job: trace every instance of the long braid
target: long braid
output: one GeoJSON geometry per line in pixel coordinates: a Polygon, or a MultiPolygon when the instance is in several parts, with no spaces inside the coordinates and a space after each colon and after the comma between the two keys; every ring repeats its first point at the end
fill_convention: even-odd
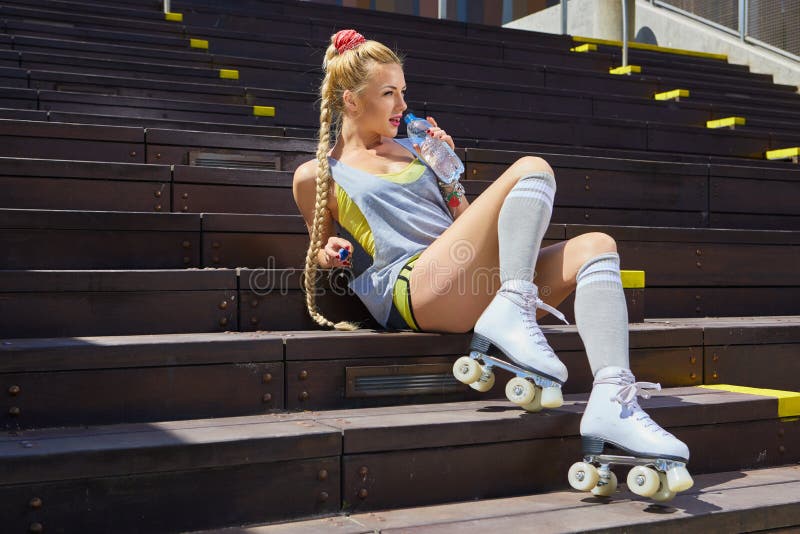
{"type": "Polygon", "coordinates": [[[316,180],[316,197],[314,217],[310,242],[304,270],[306,301],[306,305],[310,316],[321,326],[333,327],[338,330],[356,330],[360,328],[358,324],[347,321],[335,323],[329,320],[320,313],[316,304],[317,255],[324,246],[321,239],[331,180],[330,166],[327,158],[330,142],[331,113],[329,76],[326,75],[322,85],[322,100],[320,106],[320,118],[319,141],[316,154],[318,165],[316,180]]]}
{"type": "Polygon", "coordinates": [[[332,125],[340,129],[343,111],[342,94],[346,88],[358,94],[368,82],[371,66],[375,63],[394,63],[402,65],[401,57],[384,45],[374,40],[368,40],[341,55],[336,49],[336,35],[333,35],[323,60],[324,77],[320,89],[320,127],[318,132],[316,188],[316,196],[313,222],[311,226],[311,236],[304,269],[304,286],[307,310],[314,321],[322,326],[332,327],[338,330],[358,330],[362,325],[348,321],[332,322],[320,313],[316,304],[316,282],[318,270],[317,257],[324,244],[321,239],[324,230],[327,204],[332,175],[328,159],[332,125]]]}

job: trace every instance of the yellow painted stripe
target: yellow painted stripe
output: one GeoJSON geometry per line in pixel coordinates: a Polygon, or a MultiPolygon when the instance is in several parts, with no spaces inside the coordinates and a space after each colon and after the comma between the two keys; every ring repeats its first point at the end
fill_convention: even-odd
{"type": "Polygon", "coordinates": [[[707,121],[707,128],[713,129],[734,126],[741,126],[745,125],[746,121],[744,117],[739,117],[733,116],[720,119],[712,120],[707,121]]]}
{"type": "Polygon", "coordinates": [[[763,396],[778,398],[778,417],[791,417],[800,415],[800,392],[749,387],[724,384],[718,384],[714,385],[700,385],[696,387],[763,396]]]}
{"type": "Polygon", "coordinates": [[[254,115],[259,116],[275,116],[275,108],[272,106],[253,106],[254,115]]]}
{"type": "Polygon", "coordinates": [[[183,20],[183,14],[181,13],[167,12],[169,13],[165,13],[165,20],[170,21],[178,22],[182,22],[183,20]]]}
{"type": "Polygon", "coordinates": [[[641,270],[620,270],[622,284],[624,288],[641,288],[645,287],[645,271],[641,270]]]}
{"type": "Polygon", "coordinates": [[[207,40],[190,38],[190,47],[193,48],[207,49],[209,48],[209,44],[207,40]]]}
{"type": "MultiPolygon", "coordinates": [[[[727,61],[729,57],[725,54],[718,54],[681,49],[628,41],[628,48],[654,51],[679,55],[699,57],[722,60],[727,61]]],[[[584,43],[592,43],[605,45],[622,47],[622,41],[618,40],[610,40],[598,39],[589,37],[573,36],[573,41],[584,43]]]]}
{"type": "Polygon", "coordinates": [[[620,74],[641,73],[641,67],[637,65],[628,65],[626,66],[622,66],[614,68],[613,67],[609,69],[609,74],[620,74]]]}
{"type": "Polygon", "coordinates": [[[770,160],[785,159],[789,158],[800,157],[800,147],[792,147],[790,148],[771,150],[766,152],[766,158],[770,160]]]}
{"type": "Polygon", "coordinates": [[[657,100],[669,100],[679,98],[684,98],[689,97],[691,91],[684,89],[676,89],[674,90],[668,91],[654,94],[654,98],[657,100]]]}
{"type": "Polygon", "coordinates": [[[219,69],[219,77],[223,79],[228,79],[239,80],[239,71],[232,69],[219,69]]]}
{"type": "Polygon", "coordinates": [[[583,52],[596,51],[598,47],[594,44],[586,43],[570,49],[570,51],[575,52],[583,52]]]}

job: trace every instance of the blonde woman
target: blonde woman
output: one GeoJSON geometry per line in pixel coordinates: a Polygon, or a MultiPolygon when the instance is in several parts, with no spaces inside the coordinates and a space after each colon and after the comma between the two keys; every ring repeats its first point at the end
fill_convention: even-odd
{"type": "MultiPolygon", "coordinates": [[[[552,408],[561,405],[560,386],[567,380],[567,369],[550,348],[536,321],[548,311],[567,322],[555,307],[575,290],[575,319],[596,381],[580,428],[590,448],[610,442],[639,455],[657,455],[676,461],[688,462],[689,452],[685,444],[654,423],[635,401],[644,388],[655,388],[659,385],[635,381],[628,364],[628,320],[615,241],[604,233],[592,232],[543,248],[539,247],[550,220],[556,188],[553,168],[541,157],[525,156],[516,161],[470,204],[459,183],[443,186],[422,159],[417,145],[396,136],[405,106],[406,86],[401,58],[386,46],[348,28],[332,36],[323,61],[324,76],[320,89],[320,129],[316,158],[296,168],[292,192],[311,236],[305,267],[306,304],[310,315],[318,324],[342,330],[359,328],[351,322],[333,323],[320,313],[315,303],[317,268],[350,267],[350,259],[340,259],[341,250],[355,251],[352,241],[332,234],[334,220],[356,240],[369,262],[349,284],[381,326],[432,332],[473,332],[472,348],[527,370],[545,388],[541,405],[552,408]],[[539,298],[539,285],[549,303],[539,298]],[[337,134],[332,141],[330,129],[335,126],[337,134]]],[[[455,148],[452,137],[430,116],[430,134],[455,148]]]]}

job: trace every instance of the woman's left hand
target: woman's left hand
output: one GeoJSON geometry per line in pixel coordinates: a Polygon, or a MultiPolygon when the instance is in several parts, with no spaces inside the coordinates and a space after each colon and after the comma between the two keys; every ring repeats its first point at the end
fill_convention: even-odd
{"type": "MultiPolygon", "coordinates": [[[[428,131],[428,135],[440,139],[444,141],[453,149],[455,149],[454,143],[452,137],[447,134],[444,130],[438,127],[437,123],[433,117],[427,115],[426,119],[433,125],[428,131]]],[[[418,154],[420,153],[420,149],[418,144],[414,143],[413,145],[418,154]]]]}

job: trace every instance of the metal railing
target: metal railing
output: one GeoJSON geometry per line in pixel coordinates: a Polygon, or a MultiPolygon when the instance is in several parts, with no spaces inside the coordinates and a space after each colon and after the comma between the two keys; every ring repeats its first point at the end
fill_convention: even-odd
{"type": "Polygon", "coordinates": [[[717,0],[713,2],[705,0],[649,0],[652,5],[667,9],[725,32],[739,37],[741,41],[761,47],[794,60],[800,62],[800,1],[762,0],[717,0]]]}

